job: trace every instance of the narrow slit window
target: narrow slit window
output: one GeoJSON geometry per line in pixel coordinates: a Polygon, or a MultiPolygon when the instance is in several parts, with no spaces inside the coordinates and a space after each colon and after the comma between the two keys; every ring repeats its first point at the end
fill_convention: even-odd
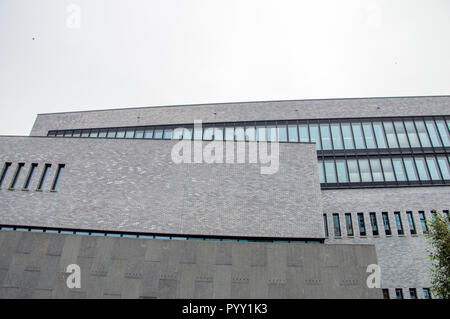
{"type": "Polygon", "coordinates": [[[424,233],[428,231],[427,221],[426,220],[425,213],[423,211],[419,211],[419,215],[420,221],[422,228],[422,229],[424,233]]]}
{"type": "Polygon", "coordinates": [[[399,212],[395,212],[394,214],[396,222],[398,233],[398,235],[404,235],[403,227],[400,214],[399,212]]]}
{"type": "Polygon", "coordinates": [[[413,217],[412,212],[406,212],[409,225],[410,231],[411,234],[415,234],[417,233],[414,220],[413,217]]]}
{"type": "Polygon", "coordinates": [[[329,237],[328,226],[327,215],[325,214],[323,214],[323,219],[325,232],[325,236],[328,237],[329,237]]]}
{"type": "Polygon", "coordinates": [[[373,234],[374,236],[378,236],[379,235],[378,226],[377,222],[376,215],[375,213],[370,213],[370,218],[372,229],[373,234]]]}
{"type": "Polygon", "coordinates": [[[8,163],[10,162],[6,163],[5,164],[2,171],[0,178],[0,189],[8,173],[10,166],[11,168],[12,163],[8,163]]]}
{"type": "Polygon", "coordinates": [[[383,222],[385,230],[385,234],[388,236],[392,235],[391,234],[391,231],[389,219],[388,214],[387,212],[383,212],[382,215],[383,222]]]}
{"type": "Polygon", "coordinates": [[[364,218],[363,213],[359,213],[357,214],[359,227],[360,236],[366,236],[366,230],[364,218]]]}
{"type": "Polygon", "coordinates": [[[17,167],[17,169],[15,173],[12,181],[10,185],[10,189],[14,189],[16,186],[18,179],[19,181],[20,175],[21,173],[25,164],[26,163],[19,163],[17,167]]]}
{"type": "Polygon", "coordinates": [[[341,230],[340,226],[339,215],[337,214],[333,214],[334,231],[334,233],[336,237],[340,237],[341,235],[341,230]]]}
{"type": "Polygon", "coordinates": [[[42,190],[49,173],[51,166],[51,164],[45,164],[45,165],[37,190],[42,190]]]}
{"type": "Polygon", "coordinates": [[[33,178],[35,174],[36,169],[38,166],[38,164],[37,163],[33,163],[30,168],[30,170],[23,188],[25,189],[29,189],[30,184],[31,185],[33,178]]]}
{"type": "Polygon", "coordinates": [[[65,166],[65,164],[59,164],[58,167],[56,174],[51,190],[55,191],[58,190],[60,184],[61,176],[64,170],[65,166]]]}
{"type": "Polygon", "coordinates": [[[346,225],[347,233],[348,236],[354,236],[353,226],[352,222],[352,218],[350,213],[346,213],[348,214],[345,214],[346,225]]]}

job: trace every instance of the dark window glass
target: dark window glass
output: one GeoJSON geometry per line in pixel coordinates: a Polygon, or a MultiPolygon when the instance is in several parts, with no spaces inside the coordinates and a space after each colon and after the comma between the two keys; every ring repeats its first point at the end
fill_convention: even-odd
{"type": "Polygon", "coordinates": [[[328,226],[327,215],[325,214],[323,214],[323,219],[325,232],[325,236],[328,237],[329,237],[328,226]]]}
{"type": "Polygon", "coordinates": [[[390,221],[389,220],[388,214],[387,212],[383,212],[382,215],[383,222],[385,230],[385,234],[387,235],[391,235],[390,221]]]}
{"type": "Polygon", "coordinates": [[[341,235],[341,230],[340,226],[339,215],[337,214],[333,214],[334,231],[335,236],[340,237],[341,235]]]}
{"type": "Polygon", "coordinates": [[[412,212],[407,212],[407,217],[410,230],[411,234],[416,234],[416,230],[414,221],[413,217],[412,212]]]}
{"type": "Polygon", "coordinates": [[[377,222],[376,215],[375,213],[370,213],[370,218],[373,234],[374,236],[378,236],[379,235],[378,226],[377,222]]]}
{"type": "Polygon", "coordinates": [[[396,295],[396,299],[403,299],[403,292],[401,288],[397,288],[396,290],[395,288],[396,295]]]}
{"type": "Polygon", "coordinates": [[[64,170],[65,166],[64,164],[59,164],[58,167],[53,184],[51,189],[55,191],[58,190],[60,184],[61,176],[64,170]]]}
{"type": "Polygon", "coordinates": [[[358,218],[358,221],[360,236],[366,236],[366,231],[364,218],[363,213],[359,213],[357,214],[358,218]]]}
{"type": "Polygon", "coordinates": [[[16,185],[25,164],[26,163],[19,163],[18,165],[12,181],[9,188],[14,189],[16,185]]]}
{"type": "Polygon", "coordinates": [[[0,187],[1,187],[6,177],[10,167],[11,167],[12,163],[5,163],[3,168],[2,171],[0,178],[0,187]]]}
{"type": "Polygon", "coordinates": [[[423,288],[424,298],[427,299],[432,299],[431,297],[430,290],[429,288],[423,288]]]}
{"type": "Polygon", "coordinates": [[[42,190],[49,173],[51,166],[51,164],[45,164],[41,177],[37,190],[42,190]]]}
{"type": "Polygon", "coordinates": [[[394,214],[396,222],[398,233],[398,235],[402,235],[404,234],[403,227],[400,214],[399,212],[395,212],[394,214]]]}
{"type": "Polygon", "coordinates": [[[425,216],[425,213],[422,211],[420,211],[419,214],[420,221],[423,232],[427,232],[428,230],[427,224],[425,216]]]}
{"type": "Polygon", "coordinates": [[[444,210],[443,213],[443,214],[450,223],[450,221],[449,211],[448,210],[444,210]]]}
{"type": "Polygon", "coordinates": [[[417,295],[416,290],[415,288],[410,288],[409,291],[410,295],[410,299],[417,299],[417,295]]]}
{"type": "Polygon", "coordinates": [[[351,214],[347,213],[346,215],[345,213],[346,225],[347,235],[349,236],[353,236],[354,234],[353,230],[352,219],[351,214]]]}
{"type": "Polygon", "coordinates": [[[30,170],[25,183],[24,185],[24,189],[29,189],[30,184],[31,185],[33,177],[34,177],[36,169],[38,166],[38,164],[37,163],[33,163],[30,168],[30,170]]]}
{"type": "Polygon", "coordinates": [[[390,299],[389,293],[389,289],[382,289],[383,294],[383,298],[386,299],[390,299]]]}

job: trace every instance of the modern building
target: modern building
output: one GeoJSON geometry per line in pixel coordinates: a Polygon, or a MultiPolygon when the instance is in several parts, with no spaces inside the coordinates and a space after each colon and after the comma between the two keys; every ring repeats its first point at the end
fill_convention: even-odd
{"type": "Polygon", "coordinates": [[[134,108],[79,112],[39,114],[29,137],[0,136],[0,298],[40,297],[229,298],[388,298],[431,298],[429,262],[424,234],[433,209],[448,216],[450,205],[450,96],[423,97],[363,98],[254,102],[134,108]],[[66,266],[77,263],[81,269],[81,288],[69,289],[66,284],[66,266]],[[377,263],[381,270],[381,289],[367,287],[367,266],[377,263]],[[182,156],[191,161],[176,161],[182,156]],[[269,166],[275,170],[264,173],[269,166]]]}

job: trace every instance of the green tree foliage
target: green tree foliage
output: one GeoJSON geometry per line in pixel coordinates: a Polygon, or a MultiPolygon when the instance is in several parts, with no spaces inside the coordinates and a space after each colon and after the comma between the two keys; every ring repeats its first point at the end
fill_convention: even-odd
{"type": "Polygon", "coordinates": [[[434,218],[429,222],[429,229],[426,235],[428,241],[431,246],[429,250],[429,255],[432,262],[431,272],[432,278],[431,280],[433,287],[432,286],[433,293],[445,299],[450,299],[450,224],[448,219],[435,211],[433,211],[434,218]]]}

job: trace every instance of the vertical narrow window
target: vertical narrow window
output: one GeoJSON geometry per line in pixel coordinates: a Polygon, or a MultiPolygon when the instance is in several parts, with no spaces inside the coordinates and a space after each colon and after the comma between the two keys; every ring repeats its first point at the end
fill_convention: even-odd
{"type": "Polygon", "coordinates": [[[62,174],[65,167],[65,164],[59,164],[58,167],[53,184],[51,190],[56,191],[57,191],[59,187],[62,174]]]}
{"type": "Polygon", "coordinates": [[[383,122],[384,127],[386,134],[387,139],[389,147],[390,148],[398,148],[398,145],[396,136],[392,122],[383,122]]]}
{"type": "Polygon", "coordinates": [[[419,216],[422,229],[424,233],[428,231],[428,230],[425,214],[423,211],[419,211],[419,216]]]}
{"type": "Polygon", "coordinates": [[[352,222],[352,218],[350,213],[346,213],[345,215],[346,225],[347,235],[350,236],[354,236],[353,226],[352,222]]]}
{"type": "Polygon", "coordinates": [[[45,184],[45,182],[48,176],[51,166],[51,164],[45,164],[41,178],[39,182],[37,190],[42,190],[45,184]]]}
{"type": "Polygon", "coordinates": [[[437,158],[441,173],[444,180],[448,180],[450,179],[450,175],[449,162],[447,157],[439,156],[437,158]]]}
{"type": "Polygon", "coordinates": [[[298,132],[297,125],[289,125],[288,128],[289,142],[297,142],[299,141],[298,136],[298,132]]]}
{"type": "Polygon", "coordinates": [[[309,125],[310,141],[316,143],[316,148],[317,150],[321,150],[321,143],[319,133],[318,125],[316,124],[311,124],[309,125]]]}
{"type": "Polygon", "coordinates": [[[370,159],[370,163],[373,179],[374,182],[380,182],[384,181],[383,174],[381,167],[380,160],[378,159],[370,159]]]}
{"type": "Polygon", "coordinates": [[[416,228],[416,224],[414,222],[414,218],[412,214],[412,212],[406,212],[406,216],[408,219],[409,229],[412,235],[418,234],[417,233],[416,228]]]}
{"type": "Polygon", "coordinates": [[[309,137],[308,129],[307,125],[299,125],[299,130],[300,142],[310,142],[309,137]]]}
{"type": "Polygon", "coordinates": [[[448,210],[444,210],[443,213],[447,220],[450,222],[449,210],[448,212],[448,210]]]}
{"type": "Polygon", "coordinates": [[[277,127],[278,141],[282,142],[286,142],[288,137],[287,136],[287,129],[285,125],[278,125],[277,127]]]}
{"type": "Polygon", "coordinates": [[[428,288],[423,288],[424,298],[427,299],[432,299],[431,296],[430,289],[428,288]]]}
{"type": "Polygon", "coordinates": [[[9,169],[12,164],[12,163],[7,162],[9,163],[5,163],[3,168],[2,171],[0,178],[0,189],[8,173],[9,169]]]}
{"type": "Polygon", "coordinates": [[[351,128],[349,123],[342,123],[341,125],[344,144],[345,149],[354,149],[353,137],[352,135],[351,128]]]}
{"type": "Polygon", "coordinates": [[[205,128],[203,134],[203,139],[207,141],[213,140],[214,130],[214,128],[212,127],[207,127],[209,128],[205,128]]]}
{"type": "Polygon", "coordinates": [[[413,121],[406,121],[404,122],[407,134],[410,144],[411,147],[414,148],[420,147],[420,144],[419,139],[417,135],[413,121]]]}
{"type": "Polygon", "coordinates": [[[374,122],[373,125],[375,135],[378,148],[387,148],[387,146],[384,131],[383,127],[381,123],[382,122],[374,122]]]}
{"type": "Polygon", "coordinates": [[[428,134],[426,130],[424,122],[420,120],[416,120],[415,123],[419,137],[422,147],[431,147],[431,143],[429,139],[428,134]]]}
{"type": "Polygon", "coordinates": [[[402,121],[394,121],[394,126],[396,131],[399,144],[401,148],[408,148],[410,147],[408,141],[408,140],[405,129],[403,125],[402,121]]]}
{"type": "Polygon", "coordinates": [[[404,232],[402,223],[401,219],[400,212],[395,212],[394,214],[396,222],[398,233],[398,235],[404,235],[404,232]]]}
{"type": "Polygon", "coordinates": [[[372,126],[370,122],[365,122],[367,123],[362,123],[363,129],[364,134],[365,138],[366,145],[368,149],[372,149],[376,148],[376,145],[374,135],[372,130],[372,126]]]}
{"type": "Polygon", "coordinates": [[[318,163],[319,169],[319,177],[320,183],[325,183],[325,177],[324,172],[323,161],[319,161],[318,163]]]}
{"type": "Polygon", "coordinates": [[[356,149],[366,149],[364,139],[360,123],[352,123],[352,127],[355,143],[356,149]]]}
{"type": "Polygon", "coordinates": [[[389,219],[388,214],[387,212],[383,212],[382,215],[383,223],[385,231],[385,234],[389,236],[391,235],[391,231],[389,219]]]}
{"type": "Polygon", "coordinates": [[[426,161],[430,175],[432,180],[440,180],[442,179],[437,164],[435,157],[426,157],[426,161]]]}
{"type": "Polygon", "coordinates": [[[320,124],[320,129],[322,145],[322,149],[325,150],[331,150],[332,148],[332,143],[331,138],[330,129],[328,124],[320,124]]]}
{"type": "Polygon", "coordinates": [[[218,140],[223,141],[223,127],[216,127],[214,130],[214,140],[218,140]]]}
{"type": "Polygon", "coordinates": [[[340,237],[341,235],[341,230],[340,226],[339,215],[337,214],[333,214],[334,233],[336,237],[340,237]]]}
{"type": "MultiPolygon", "coordinates": [[[[258,126],[256,129],[257,137],[257,141],[266,141],[266,130],[264,126],[258,126]]],[[[227,140],[227,132],[225,135],[227,140]]]]}
{"type": "Polygon", "coordinates": [[[342,150],[343,148],[343,144],[342,140],[340,127],[339,123],[335,123],[331,124],[331,130],[333,146],[333,149],[338,150],[342,150]]]}
{"type": "Polygon", "coordinates": [[[327,215],[325,214],[323,214],[324,229],[325,231],[325,237],[329,237],[328,226],[327,215]]]}
{"type": "Polygon", "coordinates": [[[387,158],[383,158],[382,160],[381,158],[381,162],[383,170],[384,177],[386,182],[395,181],[394,171],[392,166],[391,159],[387,158]]]}
{"type": "Polygon", "coordinates": [[[236,127],[235,130],[235,140],[238,141],[244,141],[245,139],[245,131],[244,127],[236,127]]]}
{"type": "Polygon", "coordinates": [[[349,174],[350,182],[360,182],[360,178],[357,161],[355,160],[348,160],[347,165],[348,163],[348,170],[349,174]]]}
{"type": "Polygon", "coordinates": [[[36,163],[32,163],[25,183],[23,188],[28,190],[32,182],[33,178],[35,174],[36,168],[37,170],[38,164],[36,163]]]}
{"type": "Polygon", "coordinates": [[[360,159],[358,160],[361,176],[361,181],[364,182],[372,182],[372,178],[368,159],[360,159]]]}
{"type": "Polygon", "coordinates": [[[406,177],[403,166],[402,160],[399,158],[395,158],[392,160],[395,174],[397,181],[406,181],[406,177]]]}
{"type": "Polygon", "coordinates": [[[20,175],[25,164],[26,163],[19,163],[18,165],[12,181],[10,185],[10,189],[14,189],[16,185],[18,180],[20,177],[20,175]]]}
{"type": "Polygon", "coordinates": [[[449,130],[445,124],[446,123],[442,120],[437,120],[436,123],[436,125],[440,134],[441,139],[443,144],[443,146],[448,147],[450,146],[450,141],[449,130]]]}
{"type": "Polygon", "coordinates": [[[435,126],[434,121],[430,120],[426,121],[425,122],[432,144],[433,147],[441,147],[442,145],[440,141],[440,139],[438,135],[437,130],[435,126]]]}
{"type": "Polygon", "coordinates": [[[417,295],[416,290],[415,288],[410,288],[409,291],[410,295],[410,299],[417,299],[417,295]]]}
{"type": "Polygon", "coordinates": [[[403,299],[403,293],[402,288],[397,288],[395,289],[396,295],[396,299],[403,299]]]}
{"type": "Polygon", "coordinates": [[[226,127],[225,130],[225,140],[228,141],[234,141],[234,127],[226,127]]]}
{"type": "Polygon", "coordinates": [[[382,289],[383,294],[383,298],[386,299],[390,299],[389,290],[390,289],[382,289]]]}
{"type": "Polygon", "coordinates": [[[421,181],[425,181],[430,180],[430,177],[429,177],[427,168],[425,163],[425,159],[420,157],[419,158],[415,157],[417,158],[414,158],[418,173],[419,177],[419,178],[421,181]]]}
{"type": "Polygon", "coordinates": [[[404,163],[407,175],[409,181],[417,181],[418,179],[416,172],[414,163],[412,158],[410,157],[406,157],[408,158],[404,158],[404,163]]]}
{"type": "Polygon", "coordinates": [[[267,141],[273,142],[277,141],[277,136],[276,131],[277,133],[276,127],[272,126],[268,126],[267,129],[267,141]]]}
{"type": "Polygon", "coordinates": [[[337,175],[339,183],[348,183],[348,179],[346,163],[345,160],[336,160],[336,163],[337,175]]]}
{"type": "Polygon", "coordinates": [[[326,182],[329,183],[335,183],[337,182],[335,168],[334,161],[325,161],[325,168],[326,182]]]}
{"type": "Polygon", "coordinates": [[[374,236],[378,236],[379,234],[378,226],[377,222],[376,215],[375,213],[371,213],[369,214],[372,228],[372,231],[374,236]]]}
{"type": "Polygon", "coordinates": [[[246,141],[254,141],[256,140],[256,136],[255,127],[253,126],[247,126],[245,130],[245,135],[246,141]]]}
{"type": "Polygon", "coordinates": [[[363,213],[358,213],[357,215],[358,219],[358,223],[359,227],[360,236],[366,236],[366,229],[365,224],[364,217],[363,213]]]}

